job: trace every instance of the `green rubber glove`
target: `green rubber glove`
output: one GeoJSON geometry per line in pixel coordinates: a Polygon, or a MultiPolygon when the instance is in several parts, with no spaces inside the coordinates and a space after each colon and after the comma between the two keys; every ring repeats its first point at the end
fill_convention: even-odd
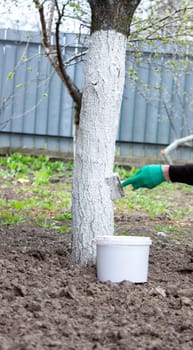
{"type": "Polygon", "coordinates": [[[148,165],[143,167],[139,170],[137,172],[134,176],[125,180],[121,183],[121,187],[124,187],[130,184],[132,185],[134,189],[139,189],[137,188],[143,187],[151,189],[155,187],[161,183],[166,180],[163,173],[161,164],[157,164],[159,165],[148,165]]]}

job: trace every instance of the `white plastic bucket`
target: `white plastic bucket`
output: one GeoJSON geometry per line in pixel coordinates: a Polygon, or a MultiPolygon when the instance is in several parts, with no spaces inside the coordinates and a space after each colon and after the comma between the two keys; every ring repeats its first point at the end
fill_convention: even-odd
{"type": "Polygon", "coordinates": [[[102,236],[95,239],[96,243],[97,263],[97,277],[99,281],[105,281],[109,280],[113,282],[120,282],[126,280],[135,283],[142,283],[147,282],[148,273],[149,253],[149,248],[152,242],[149,237],[140,237],[132,236],[128,237],[124,236],[102,236]]]}

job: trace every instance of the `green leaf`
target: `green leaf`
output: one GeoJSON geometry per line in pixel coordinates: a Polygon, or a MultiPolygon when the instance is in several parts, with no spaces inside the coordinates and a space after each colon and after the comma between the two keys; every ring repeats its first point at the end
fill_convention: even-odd
{"type": "Polygon", "coordinates": [[[23,84],[18,84],[17,83],[16,88],[22,88],[23,86],[23,84]]]}
{"type": "Polygon", "coordinates": [[[8,77],[9,80],[13,79],[13,78],[15,74],[14,72],[9,72],[8,77]]]}
{"type": "Polygon", "coordinates": [[[22,62],[25,62],[26,60],[26,56],[24,55],[22,55],[20,59],[21,59],[22,62]]]}

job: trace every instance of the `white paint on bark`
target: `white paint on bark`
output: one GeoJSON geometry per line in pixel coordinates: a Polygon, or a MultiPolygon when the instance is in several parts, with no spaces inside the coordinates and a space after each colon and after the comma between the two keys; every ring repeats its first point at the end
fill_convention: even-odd
{"type": "Polygon", "coordinates": [[[76,153],[74,163],[73,188],[72,208],[73,212],[73,227],[72,258],[74,263],[78,263],[82,265],[95,263],[96,254],[94,246],[92,242],[93,238],[100,235],[112,235],[114,232],[114,212],[113,203],[110,196],[110,190],[105,179],[112,176],[114,163],[115,151],[115,144],[118,128],[125,76],[125,57],[127,38],[122,34],[112,30],[110,31],[96,31],[90,38],[90,44],[87,57],[87,67],[83,95],[79,129],[76,144],[76,153]]]}

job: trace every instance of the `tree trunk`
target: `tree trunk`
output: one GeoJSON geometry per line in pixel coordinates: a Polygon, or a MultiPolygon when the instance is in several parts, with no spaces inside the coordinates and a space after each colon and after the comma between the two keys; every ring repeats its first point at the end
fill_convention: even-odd
{"type": "Polygon", "coordinates": [[[56,50],[52,50],[50,30],[53,18],[53,7],[51,7],[48,23],[46,23],[45,10],[45,1],[33,0],[39,12],[42,29],[42,40],[45,51],[51,63],[66,86],[75,104],[76,118],[75,116],[76,131],[73,180],[72,201],[73,227],[72,254],[72,262],[82,265],[95,263],[96,251],[92,241],[95,237],[101,235],[114,235],[114,210],[110,188],[106,180],[113,175],[113,169],[115,153],[115,144],[118,128],[119,119],[125,76],[125,58],[127,39],[130,32],[130,26],[133,15],[141,0],[88,0],[91,10],[91,34],[87,60],[87,69],[83,95],[67,73],[62,58],[59,30],[65,7],[67,3],[62,5],[62,10],[59,9],[59,0],[51,1],[57,10],[56,31],[55,29],[56,50]]]}
{"type": "Polygon", "coordinates": [[[110,196],[110,189],[105,179],[113,175],[113,170],[115,151],[115,143],[117,134],[121,104],[124,85],[125,73],[125,57],[127,38],[125,35],[114,30],[100,30],[93,33],[90,38],[90,44],[87,57],[87,68],[83,94],[79,128],[76,143],[76,151],[74,163],[73,188],[72,198],[73,226],[72,258],[73,262],[83,265],[95,263],[95,259],[96,255],[93,243],[93,238],[100,235],[112,235],[114,232],[114,212],[113,203],[110,196]]]}

